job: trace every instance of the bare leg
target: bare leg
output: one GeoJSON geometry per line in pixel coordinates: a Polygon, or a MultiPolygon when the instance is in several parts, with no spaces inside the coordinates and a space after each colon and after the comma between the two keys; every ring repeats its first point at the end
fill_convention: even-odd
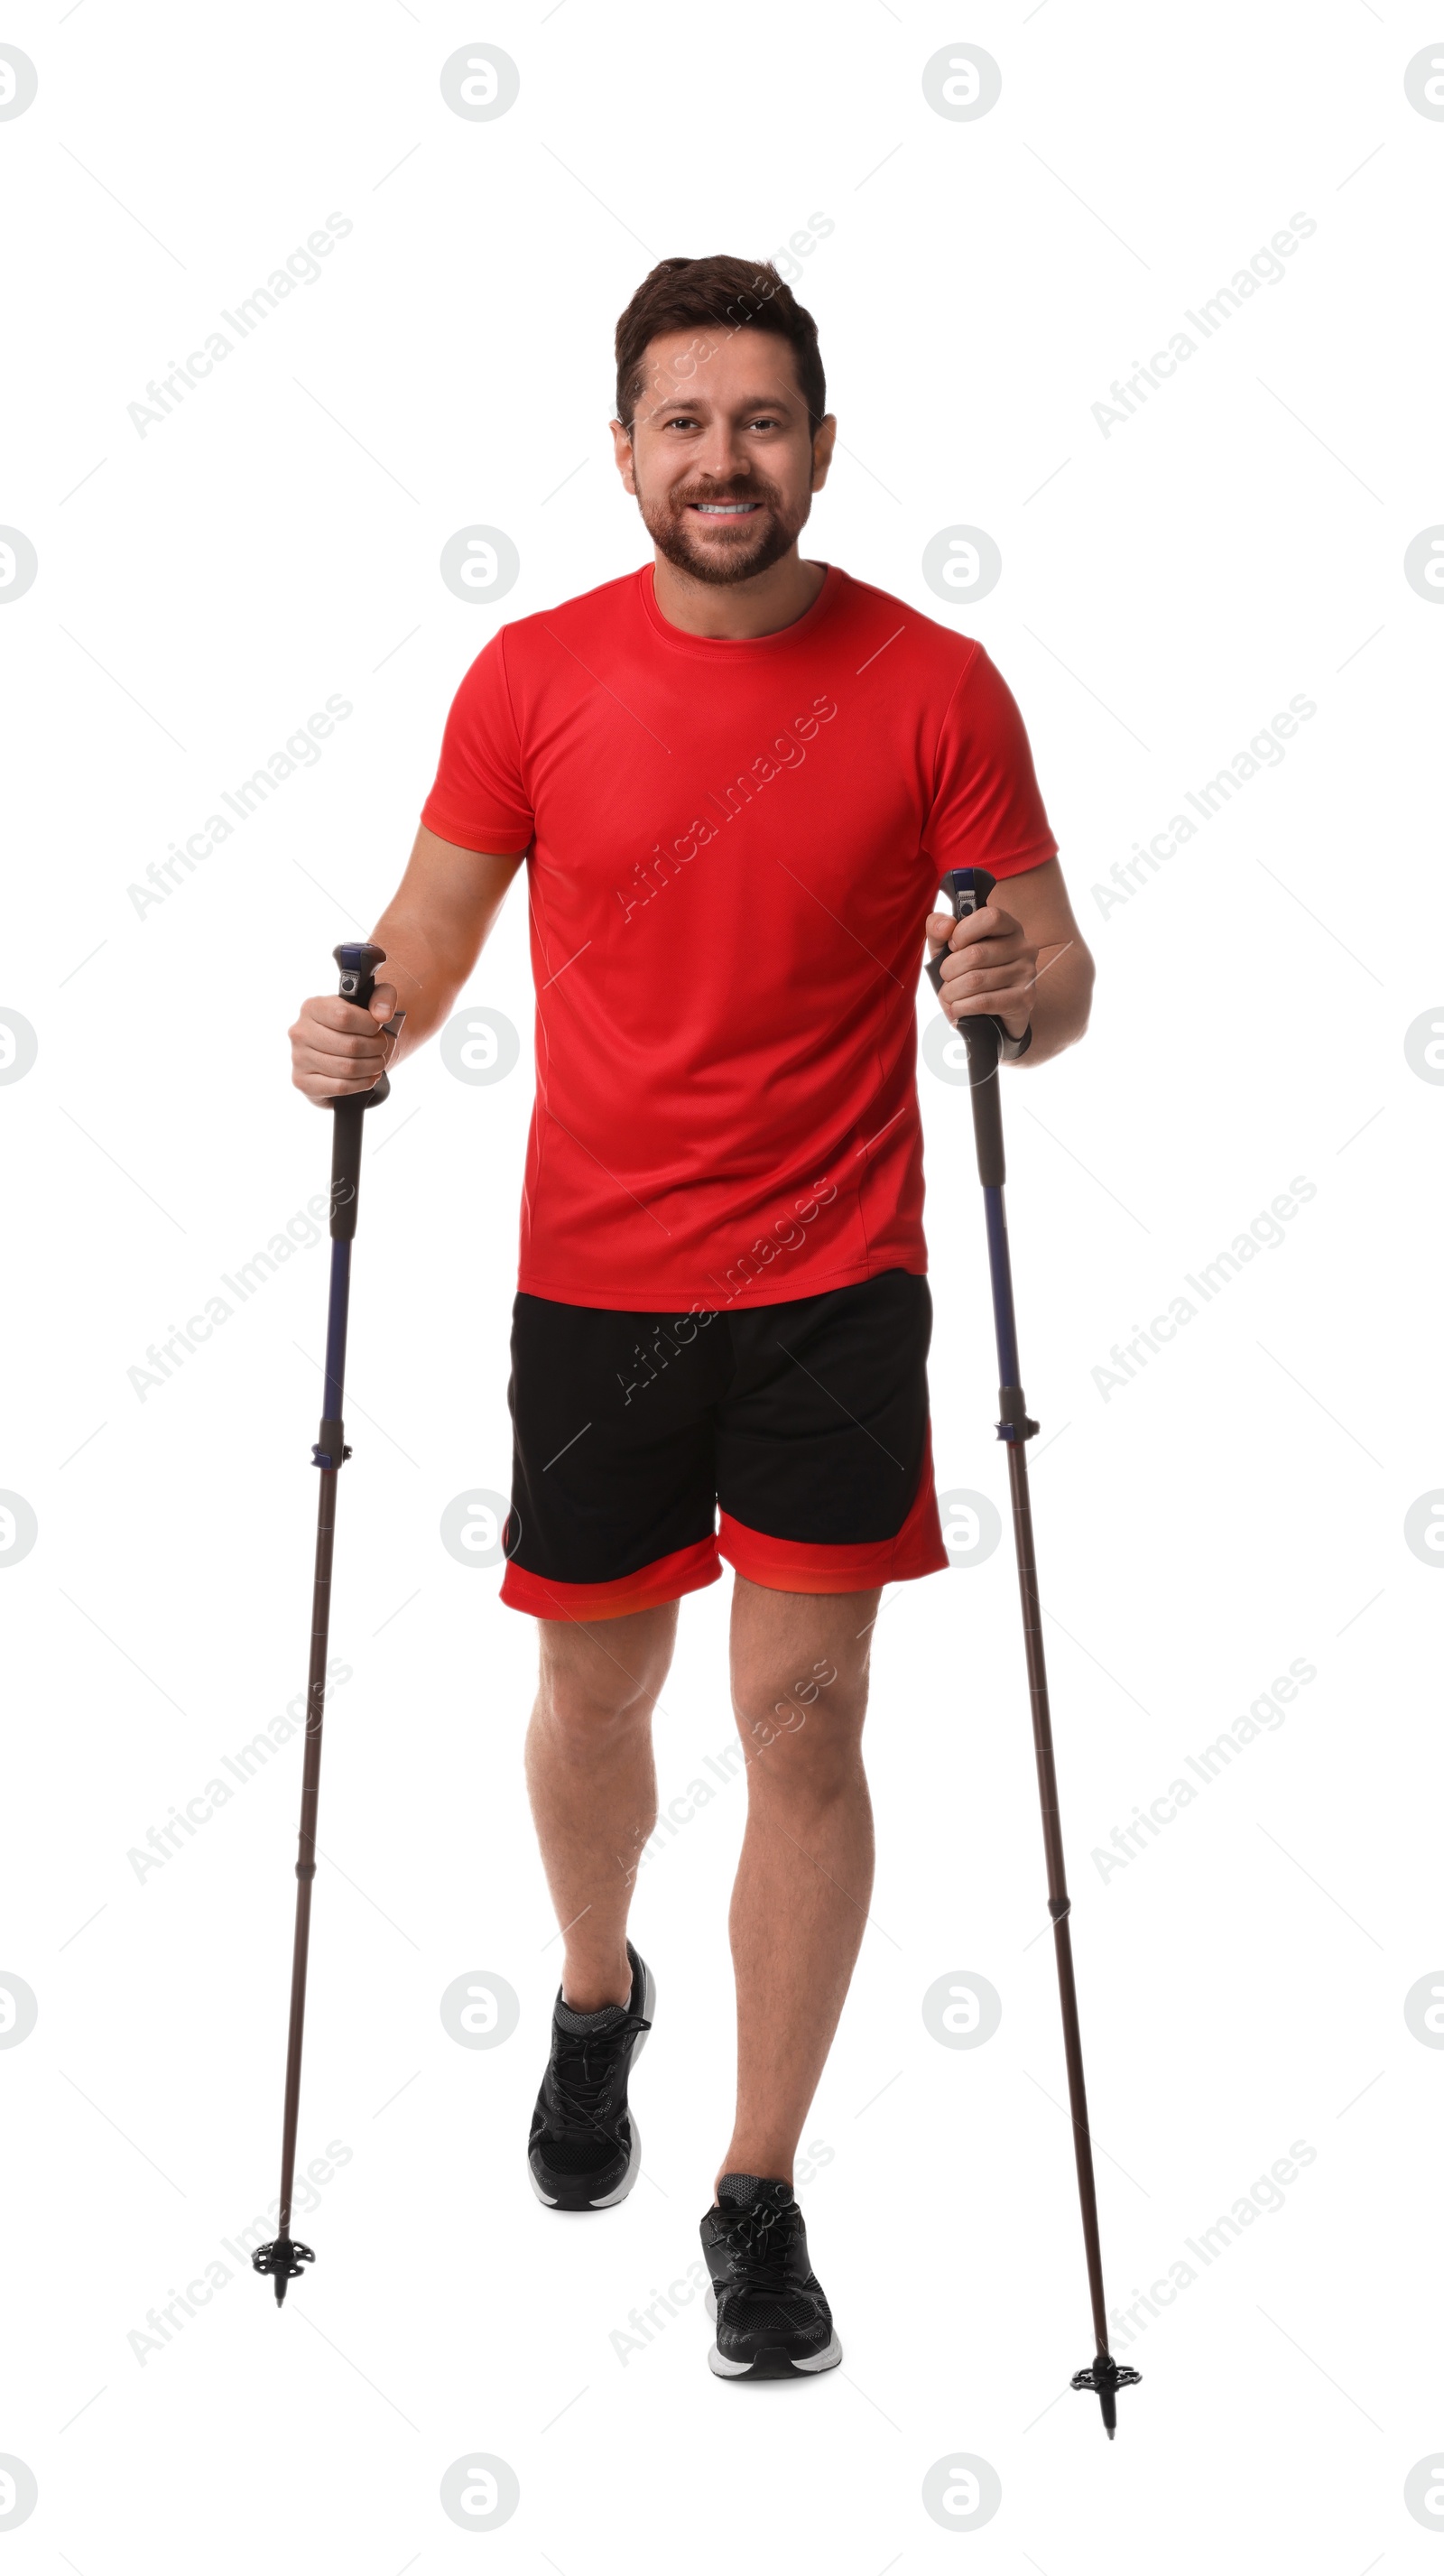
{"type": "Polygon", "coordinates": [[[824,1596],[780,1593],[738,1577],[733,1598],[731,1646],[733,1703],[748,1758],[749,1808],[730,1918],[738,2013],[738,2098],[733,2136],[718,2172],[735,2171],[791,2181],[796,2145],[834,2035],[865,1925],[873,1872],[872,1815],[861,1752],[871,1641],[881,1591],[824,1596]]]}
{"type": "Polygon", "coordinates": [[[562,1989],[567,2004],[583,2013],[628,2000],[632,1978],[626,1954],[627,1915],[641,1849],[656,1823],[656,1787],[651,1745],[651,1712],[670,1665],[679,1606],[675,1603],[588,1624],[540,1620],[540,1681],[526,1743],[526,1774],[534,1819],[557,1919],[565,1934],[562,1989]]]}

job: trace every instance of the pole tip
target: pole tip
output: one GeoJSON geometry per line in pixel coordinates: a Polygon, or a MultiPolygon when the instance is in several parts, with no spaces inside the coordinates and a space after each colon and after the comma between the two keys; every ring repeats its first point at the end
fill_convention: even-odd
{"type": "Polygon", "coordinates": [[[1075,2389],[1096,2393],[1099,2397],[1104,2428],[1110,2442],[1116,2438],[1116,2395],[1119,2388],[1139,2384],[1141,2375],[1135,2368],[1117,2363],[1106,2350],[1099,2350],[1092,2365],[1074,2374],[1070,2385],[1075,2389]]]}
{"type": "Polygon", "coordinates": [[[313,2250],[286,2234],[277,2239],[254,2249],[252,2255],[253,2269],[259,2274],[273,2279],[277,2307],[283,2306],[288,2281],[300,2276],[302,2265],[314,2262],[313,2250]]]}

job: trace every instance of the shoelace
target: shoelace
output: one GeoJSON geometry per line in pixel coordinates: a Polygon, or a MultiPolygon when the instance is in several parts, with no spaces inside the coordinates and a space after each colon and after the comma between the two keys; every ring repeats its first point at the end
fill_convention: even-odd
{"type": "Polygon", "coordinates": [[[733,2276],[731,2285],[735,2290],[776,2289],[785,2278],[787,2259],[796,2238],[801,2219],[800,2207],[794,2202],[781,2209],[770,2206],[742,2211],[726,2229],[726,2243],[733,2276]]]}
{"type": "Polygon", "coordinates": [[[618,2068],[617,2043],[625,2037],[640,2035],[652,2026],[641,2014],[629,2014],[601,2034],[561,2034],[566,2043],[558,2052],[553,2069],[555,2088],[562,2095],[567,2109],[595,2127],[609,2108],[611,2090],[618,2068]]]}

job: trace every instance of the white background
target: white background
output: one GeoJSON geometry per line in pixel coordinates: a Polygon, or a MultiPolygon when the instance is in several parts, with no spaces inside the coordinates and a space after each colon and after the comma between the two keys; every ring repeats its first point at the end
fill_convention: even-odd
{"type": "MultiPolygon", "coordinates": [[[[1432,1221],[1442,1099],[1407,1067],[1404,1031],[1440,1000],[1434,803],[1443,626],[1401,570],[1441,516],[1434,243],[1444,129],[1408,104],[1403,71],[1438,13],[1351,0],[1199,12],[1057,1],[694,11],[16,6],[4,22],[40,72],[33,106],[0,127],[12,410],[0,516],[32,539],[39,573],[1,615],[12,810],[2,1002],[39,1059],[2,1094],[11,1256],[2,1483],[38,1515],[38,1541],[3,1573],[11,1679],[0,1965],[39,2000],[24,2044],[4,2053],[6,2343],[0,2449],[28,2465],[40,2498],[5,2564],[20,2569],[829,2567],[990,2571],[1305,2564],[1326,2576],[1435,2564],[1403,2482],[1439,2439],[1438,2089],[1444,2060],[1406,2029],[1403,1998],[1439,1965],[1434,1571],[1406,1548],[1406,1508],[1441,1480],[1432,1221]],[[363,1183],[333,1641],[355,1671],[334,1699],[324,1784],[301,2157],[350,2148],[309,2217],[320,2260],[277,2317],[269,2290],[222,2253],[275,2192],[300,1740],[142,1883],[126,1854],[304,1686],[326,1251],[302,1252],[142,1402],[126,1374],[326,1182],[326,1131],[288,1086],[285,1029],[341,937],[365,936],[403,864],[458,677],[506,617],[612,578],[644,558],[609,460],[612,322],[655,256],[767,253],[825,212],[799,291],[817,317],[843,447],[805,548],[980,636],[1018,694],[1100,986],[1079,1050],[1007,1079],[1012,1234],[1109,2296],[1126,2307],[1292,2145],[1315,2157],[1129,2347],[1119,2438],[1065,2391],[1091,2353],[1016,1604],[1007,1544],[987,1562],[899,1588],[885,1601],[868,1726],[880,1840],[874,1926],[806,2135],[812,2249],[839,2320],[844,2368],[819,2385],[734,2390],[712,2382],[699,2302],[621,2356],[612,2337],[694,2258],[732,2083],[726,1895],[742,1823],[739,1787],[724,1792],[647,1868],[633,1925],[659,1977],[660,2015],[636,2093],[647,2176],[617,2213],[559,2225],[532,2198],[524,2140],[556,1985],[518,1753],[535,1670],[533,1628],[439,1538],[458,1492],[506,1488],[506,1339],[531,1088],[524,909],[514,893],[468,995],[522,1029],[521,1066],[497,1087],[467,1087],[421,1055],[376,1116],[363,1183]],[[1295,1174],[1317,1186],[1279,1246],[1106,1401],[1094,1383],[1114,1343],[1178,1292],[1295,1174]],[[1283,278],[1105,439],[1090,407],[1299,212],[1315,219],[1283,278]],[[354,709],[311,769],[139,918],[127,891],[333,692],[354,709]],[[1317,1666],[1284,1722],[1106,1883],[1090,1856],[1299,1657],[1317,1666]],[[1206,831],[1107,917],[1090,891],[1299,692],[1318,714],[1206,831]],[[126,414],[333,210],[354,229],[174,415],[140,436],[126,414]],[[925,586],[928,540],[957,523],[985,528],[1002,552],[1001,582],[969,612],[925,586]],[[464,605],[438,575],[454,531],[503,527],[521,552],[505,606],[464,605]],[[516,1989],[517,2035],[492,2052],[446,2035],[438,1998],[455,1976],[488,1970],[516,1989]],[[490,2534],[456,2527],[438,2487],[469,2445],[508,2461],[521,2502],[490,2534]],[[977,2051],[942,2048],[920,1999],[934,1979],[971,1970],[997,1987],[998,2035],[977,2051]],[[459,47],[484,40],[519,67],[517,105],[493,123],[447,107],[439,74],[459,47]],[[928,105],[923,65],[964,37],[1002,67],[1002,96],[977,122],[928,105]],[[921,2484],[949,2456],[987,2460],[1003,2483],[987,2529],[939,2529],[921,2484]],[[135,2352],[149,2312],[219,2259],[233,2276],[156,2350],[135,2352]]],[[[924,1073],[938,1484],[1006,1497],[966,1096],[924,1073]]],[[[658,1728],[664,1801],[731,1733],[723,1664],[729,1582],[686,1603],[658,1728]]]]}

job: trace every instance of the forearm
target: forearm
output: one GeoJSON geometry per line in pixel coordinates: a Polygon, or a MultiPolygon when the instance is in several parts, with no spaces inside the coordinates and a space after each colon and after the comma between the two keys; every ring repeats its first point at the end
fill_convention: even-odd
{"type": "Polygon", "coordinates": [[[396,988],[398,1010],[406,1014],[402,1033],[390,1061],[394,1063],[422,1046],[446,1021],[470,969],[428,933],[427,924],[399,899],[387,907],[370,935],[374,944],[385,951],[386,961],[377,976],[396,988]]]}
{"type": "Polygon", "coordinates": [[[1081,939],[1039,949],[1032,1013],[1033,1038],[1026,1054],[1018,1061],[1021,1068],[1045,1062],[1081,1039],[1088,1026],[1095,975],[1094,961],[1081,939]]]}
{"type": "Polygon", "coordinates": [[[407,1013],[399,1054],[412,1053],[445,1024],[474,968],[512,882],[522,864],[522,854],[470,853],[443,842],[421,827],[406,874],[371,935],[388,954],[382,977],[397,989],[397,1007],[407,1013]]]}

